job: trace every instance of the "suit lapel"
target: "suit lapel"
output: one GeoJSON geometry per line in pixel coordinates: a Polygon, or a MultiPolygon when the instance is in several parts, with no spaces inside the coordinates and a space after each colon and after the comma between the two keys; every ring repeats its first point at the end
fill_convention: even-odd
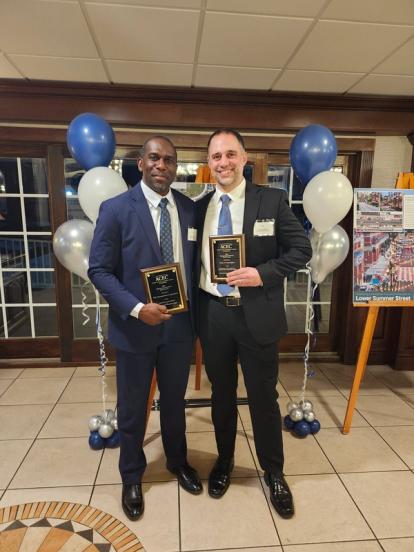
{"type": "Polygon", "coordinates": [[[190,253],[188,243],[188,229],[190,225],[190,213],[186,209],[185,203],[181,199],[180,194],[173,189],[172,191],[177,208],[179,220],[182,244],[182,247],[186,272],[187,286],[191,285],[190,284],[191,272],[191,264],[190,253]]]}
{"type": "Polygon", "coordinates": [[[253,232],[254,224],[257,219],[257,215],[259,210],[260,202],[261,199],[260,188],[252,185],[250,183],[246,183],[245,204],[244,211],[243,228],[243,232],[246,236],[246,240],[253,236],[253,232]]]}
{"type": "Polygon", "coordinates": [[[131,191],[132,198],[134,201],[132,202],[133,206],[136,211],[143,230],[154,252],[159,264],[163,264],[158,238],[152,217],[148,205],[147,201],[142,191],[140,181],[131,191]]]}
{"type": "Polygon", "coordinates": [[[211,199],[214,194],[214,191],[208,194],[201,199],[196,203],[197,215],[198,236],[197,234],[198,249],[200,250],[203,241],[204,225],[205,218],[208,206],[211,199]]]}

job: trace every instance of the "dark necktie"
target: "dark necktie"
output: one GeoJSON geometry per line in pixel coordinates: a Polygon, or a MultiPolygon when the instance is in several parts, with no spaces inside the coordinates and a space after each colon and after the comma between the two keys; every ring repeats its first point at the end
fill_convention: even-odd
{"type": "Polygon", "coordinates": [[[171,221],[170,215],[168,209],[168,203],[169,203],[167,198],[162,198],[159,204],[161,210],[160,225],[160,246],[162,258],[165,264],[169,264],[174,263],[174,257],[172,236],[171,221]]]}
{"type": "MultiPolygon", "coordinates": [[[[229,206],[231,199],[227,194],[223,194],[220,199],[222,203],[221,209],[219,214],[218,229],[218,235],[231,235],[233,232],[231,214],[229,206]]],[[[218,284],[217,288],[221,295],[225,296],[234,291],[234,287],[224,283],[222,284],[218,284]]]]}

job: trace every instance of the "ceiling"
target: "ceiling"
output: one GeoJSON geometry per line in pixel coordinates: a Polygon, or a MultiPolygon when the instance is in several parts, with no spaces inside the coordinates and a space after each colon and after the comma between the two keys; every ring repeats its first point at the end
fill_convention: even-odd
{"type": "Polygon", "coordinates": [[[222,88],[344,94],[370,94],[414,96],[414,0],[107,0],[0,0],[0,78],[147,85],[222,88]]]}

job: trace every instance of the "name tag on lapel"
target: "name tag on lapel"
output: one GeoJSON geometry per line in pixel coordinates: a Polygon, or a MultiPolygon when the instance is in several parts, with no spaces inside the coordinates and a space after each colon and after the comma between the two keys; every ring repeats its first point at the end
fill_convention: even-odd
{"type": "Polygon", "coordinates": [[[197,229],[195,228],[189,227],[188,229],[188,233],[187,237],[188,241],[197,241],[197,229]]]}
{"type": "Polygon", "coordinates": [[[253,235],[257,237],[268,236],[275,236],[275,219],[263,219],[261,220],[256,220],[254,226],[253,235]]]}

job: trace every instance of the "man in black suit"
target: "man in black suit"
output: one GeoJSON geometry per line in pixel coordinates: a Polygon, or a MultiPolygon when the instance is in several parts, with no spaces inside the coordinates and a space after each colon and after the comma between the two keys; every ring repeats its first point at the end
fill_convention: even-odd
{"type": "Polygon", "coordinates": [[[242,136],[234,129],[219,129],[212,134],[208,143],[208,161],[210,170],[217,181],[216,191],[197,202],[197,219],[199,229],[200,265],[199,330],[207,374],[212,385],[212,414],[218,452],[218,458],[210,474],[208,488],[210,496],[218,498],[224,495],[230,483],[230,474],[234,465],[234,453],[237,424],[237,362],[239,358],[247,392],[257,455],[270,491],[270,499],[277,512],[284,518],[290,518],[294,514],[293,497],[283,474],[284,461],[280,410],[277,401],[278,352],[277,341],[286,333],[287,327],[284,306],[284,277],[305,266],[312,254],[311,245],[301,225],[289,207],[285,191],[247,184],[242,174],[247,158],[242,136]],[[246,248],[246,267],[227,273],[227,284],[212,284],[210,270],[209,235],[244,233],[246,248]]]}
{"type": "Polygon", "coordinates": [[[187,462],[187,447],[185,433],[185,395],[194,340],[192,312],[183,312],[171,315],[163,305],[148,302],[140,275],[140,269],[179,262],[190,305],[194,305],[193,294],[193,272],[196,238],[194,203],[178,191],[170,189],[177,171],[177,154],[173,143],[165,136],[154,136],[144,143],[137,165],[143,174],[142,181],[128,191],[102,203],[91,248],[88,273],[92,282],[109,303],[109,340],[116,347],[118,406],[118,424],[120,439],[120,456],[119,467],[123,483],[122,504],[125,513],[130,520],[137,520],[145,510],[141,481],[146,465],[143,443],[145,433],[147,403],[154,367],[160,392],[160,414],[161,434],[169,471],[175,474],[181,487],[193,494],[201,493],[202,485],[197,473],[187,462]]]}

